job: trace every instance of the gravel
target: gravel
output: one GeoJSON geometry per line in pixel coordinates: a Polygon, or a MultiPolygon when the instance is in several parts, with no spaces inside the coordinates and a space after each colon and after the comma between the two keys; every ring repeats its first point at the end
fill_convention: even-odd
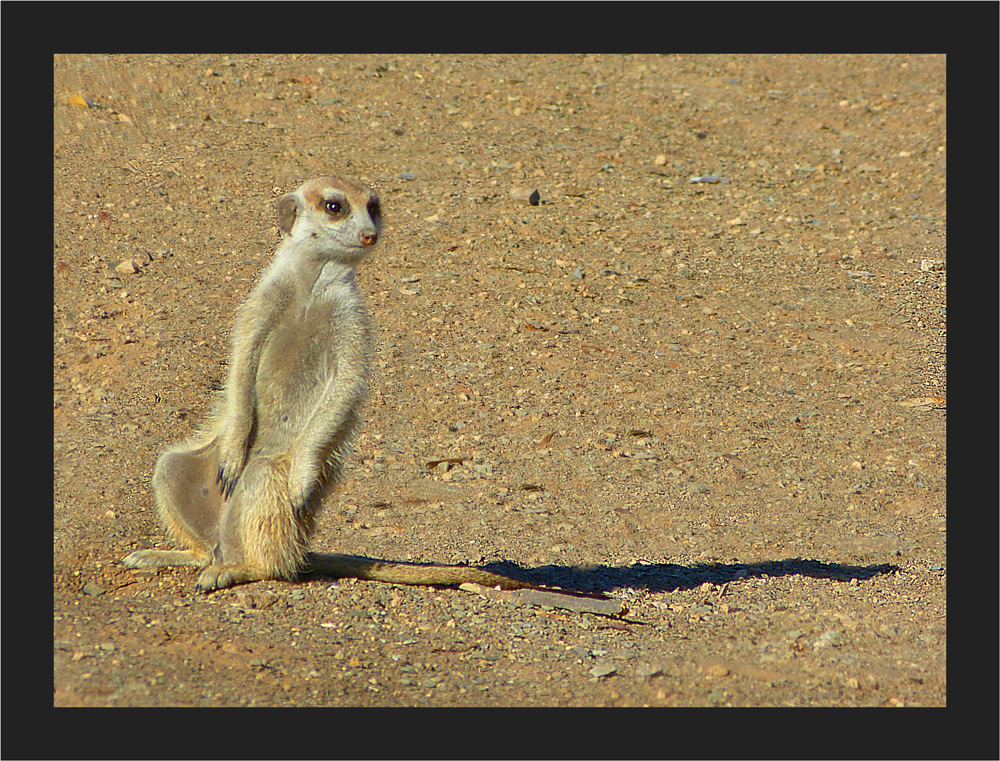
{"type": "Polygon", "coordinates": [[[944,56],[60,56],[54,65],[54,704],[58,706],[942,706],[946,705],[946,104],[944,56]],[[233,313],[275,250],[274,198],[301,180],[330,170],[375,183],[386,211],[386,239],[358,275],[377,323],[376,372],[350,475],[317,521],[316,548],[404,560],[465,562],[621,602],[628,612],[604,615],[444,589],[406,588],[351,581],[264,582],[201,596],[190,568],[137,574],[117,562],[137,548],[167,544],[148,487],[157,454],[199,425],[222,382],[233,313]]]}

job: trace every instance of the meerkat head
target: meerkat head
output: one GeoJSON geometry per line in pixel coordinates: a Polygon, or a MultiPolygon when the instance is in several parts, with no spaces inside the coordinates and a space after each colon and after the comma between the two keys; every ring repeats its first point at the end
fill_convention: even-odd
{"type": "Polygon", "coordinates": [[[279,227],[290,236],[298,252],[321,259],[330,259],[353,265],[360,261],[378,241],[382,225],[380,202],[375,192],[367,186],[337,177],[329,176],[307,181],[296,190],[281,197],[277,206],[279,227]]]}

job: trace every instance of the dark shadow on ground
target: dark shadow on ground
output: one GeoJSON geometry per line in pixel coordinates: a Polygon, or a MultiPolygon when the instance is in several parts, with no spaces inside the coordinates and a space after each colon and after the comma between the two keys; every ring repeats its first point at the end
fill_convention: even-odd
{"type": "Polygon", "coordinates": [[[653,592],[665,592],[695,588],[706,582],[720,584],[753,578],[798,575],[846,582],[852,579],[864,580],[895,572],[899,567],[888,563],[861,566],[799,558],[751,563],[720,563],[681,565],[669,563],[651,564],[636,563],[628,566],[601,566],[582,567],[549,565],[526,569],[506,561],[484,565],[485,569],[517,579],[547,586],[557,586],[567,590],[585,593],[608,592],[618,588],[643,588],[653,592]]]}
{"type": "MultiPolygon", "coordinates": [[[[683,565],[669,563],[651,564],[635,563],[628,566],[571,566],[553,565],[525,568],[509,561],[494,562],[479,567],[486,570],[535,585],[560,588],[565,591],[591,595],[609,592],[621,588],[643,588],[653,592],[665,592],[695,588],[707,582],[718,584],[756,578],[797,575],[841,581],[863,580],[895,572],[899,567],[888,563],[861,566],[799,558],[751,563],[718,563],[683,565]]],[[[313,571],[302,578],[337,578],[336,575],[313,571]]],[[[374,563],[391,562],[362,556],[351,556],[357,561],[374,563]]],[[[420,566],[429,564],[400,561],[390,561],[398,565],[420,566]]]]}

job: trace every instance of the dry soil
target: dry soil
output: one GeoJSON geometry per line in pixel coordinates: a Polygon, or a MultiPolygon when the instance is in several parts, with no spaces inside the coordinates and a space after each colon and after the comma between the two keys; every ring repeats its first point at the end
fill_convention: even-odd
{"type": "Polygon", "coordinates": [[[57,56],[54,63],[54,705],[59,706],[941,706],[946,704],[946,100],[943,56],[421,56],[57,56]],[[378,325],[375,378],[352,470],[319,519],[314,548],[393,559],[486,565],[539,583],[615,596],[629,608],[623,618],[489,600],[467,591],[327,579],[262,583],[197,595],[193,570],[134,573],[118,561],[135,549],[166,545],[151,499],[150,476],[159,451],[195,430],[225,376],[231,320],[279,242],[274,199],[304,179],[328,172],[368,181],[380,192],[388,226],[382,242],[358,276],[378,325]]]}

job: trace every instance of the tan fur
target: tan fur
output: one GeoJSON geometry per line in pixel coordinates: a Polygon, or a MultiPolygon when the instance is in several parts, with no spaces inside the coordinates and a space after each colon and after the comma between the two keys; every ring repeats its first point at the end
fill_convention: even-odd
{"type": "Polygon", "coordinates": [[[354,556],[309,554],[309,541],[322,500],[339,480],[350,452],[367,386],[372,348],[371,324],[353,272],[377,241],[382,225],[377,196],[370,188],[334,176],[309,181],[277,201],[279,227],[287,234],[267,271],[236,315],[225,395],[206,427],[187,442],[168,448],[157,461],[152,482],[156,507],[172,541],[186,549],[180,551],[140,550],[122,560],[130,568],[156,568],[172,565],[203,566],[197,588],[206,591],[263,579],[292,579],[305,571],[407,584],[459,584],[469,581],[491,586],[522,587],[523,583],[476,568],[380,562],[354,556]]]}
{"type": "Polygon", "coordinates": [[[500,587],[504,589],[515,589],[528,588],[534,585],[476,567],[435,564],[392,562],[351,555],[322,553],[309,553],[303,573],[341,578],[345,577],[400,584],[419,585],[459,586],[464,583],[474,583],[489,587],[500,587]]]}

